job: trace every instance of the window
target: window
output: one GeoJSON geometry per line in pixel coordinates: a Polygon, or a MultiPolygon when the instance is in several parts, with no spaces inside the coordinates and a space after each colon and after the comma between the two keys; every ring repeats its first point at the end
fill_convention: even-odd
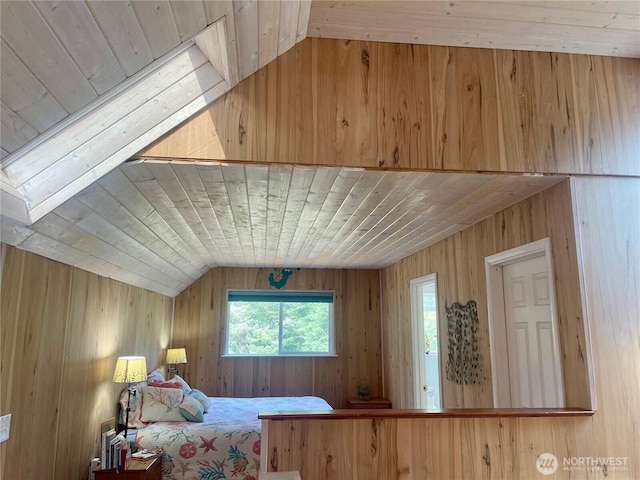
{"type": "Polygon", "coordinates": [[[226,356],[280,356],[293,355],[326,356],[335,354],[333,311],[334,291],[270,291],[248,290],[228,290],[226,356]]]}

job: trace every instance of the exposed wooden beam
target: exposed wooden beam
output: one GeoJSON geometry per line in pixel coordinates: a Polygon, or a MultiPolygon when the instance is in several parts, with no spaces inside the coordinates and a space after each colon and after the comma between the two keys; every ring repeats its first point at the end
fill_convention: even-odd
{"type": "Polygon", "coordinates": [[[4,172],[0,169],[0,241],[10,245],[17,245],[25,240],[36,232],[25,226],[31,224],[26,204],[22,195],[13,185],[4,172]]]}
{"type": "Polygon", "coordinates": [[[14,186],[4,172],[5,171],[0,170],[0,211],[2,216],[11,219],[19,224],[25,225],[29,223],[29,215],[26,203],[23,196],[14,186]]]}
{"type": "Polygon", "coordinates": [[[144,78],[135,78],[123,88],[109,95],[109,101],[102,101],[92,108],[83,111],[52,136],[42,139],[29,149],[20,150],[5,159],[5,173],[25,199],[31,221],[37,220],[114,168],[140,149],[171,129],[226,92],[229,87],[195,44],[153,70],[145,72],[144,78]]]}

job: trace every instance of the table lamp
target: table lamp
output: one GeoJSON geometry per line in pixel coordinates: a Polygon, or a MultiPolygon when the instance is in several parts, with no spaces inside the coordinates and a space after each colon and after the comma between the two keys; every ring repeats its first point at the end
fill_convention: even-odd
{"type": "MultiPolygon", "coordinates": [[[[128,392],[125,425],[125,440],[127,437],[127,432],[130,407],[130,400],[132,392],[131,384],[145,381],[147,377],[146,358],[143,356],[122,356],[117,359],[113,377],[113,382],[118,383],[129,383],[128,392]]],[[[135,396],[135,389],[133,392],[135,396]]]]}
{"type": "Polygon", "coordinates": [[[186,348],[173,348],[167,350],[166,363],[174,366],[168,368],[168,373],[173,373],[172,378],[177,372],[177,364],[187,364],[186,348]]]}

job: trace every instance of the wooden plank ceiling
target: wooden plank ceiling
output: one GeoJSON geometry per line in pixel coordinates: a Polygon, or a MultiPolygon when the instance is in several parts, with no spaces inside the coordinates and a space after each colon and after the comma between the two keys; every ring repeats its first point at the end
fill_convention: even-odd
{"type": "Polygon", "coordinates": [[[213,266],[234,266],[345,268],[379,268],[390,264],[560,181],[563,177],[369,171],[331,167],[179,165],[140,163],[120,166],[29,227],[2,232],[12,244],[50,258],[171,296],[177,294],[213,266]]]}
{"type": "Polygon", "coordinates": [[[239,81],[252,74],[305,37],[310,9],[310,0],[255,2],[235,0],[207,1],[203,0],[67,1],[20,1],[0,1],[1,18],[0,41],[2,60],[0,101],[2,167],[8,183],[21,195],[27,210],[26,218],[13,218],[27,224],[36,220],[227,91],[239,81]]]}
{"type": "Polygon", "coordinates": [[[640,2],[636,0],[610,1],[580,1],[576,0],[542,1],[388,1],[373,0],[336,1],[314,0],[309,23],[308,36],[313,37],[451,46],[540,51],[631,57],[640,57],[640,2]]]}
{"type": "Polygon", "coordinates": [[[54,125],[78,111],[171,52],[182,43],[191,41],[208,26],[225,17],[232,17],[233,22],[227,27],[238,50],[237,68],[240,80],[250,75],[304,38],[311,2],[262,2],[181,0],[161,1],[19,1],[1,1],[2,92],[2,157],[15,151],[54,125]]]}

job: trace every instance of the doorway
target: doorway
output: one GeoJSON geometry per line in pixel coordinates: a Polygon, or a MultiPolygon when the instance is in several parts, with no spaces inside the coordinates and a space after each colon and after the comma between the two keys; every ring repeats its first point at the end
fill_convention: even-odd
{"type": "Polygon", "coordinates": [[[564,408],[564,395],[558,332],[551,252],[549,237],[489,257],[485,258],[489,315],[489,325],[494,402],[496,408],[564,408]]]}
{"type": "Polygon", "coordinates": [[[439,329],[437,295],[437,278],[435,273],[410,281],[411,312],[414,368],[414,399],[415,407],[419,409],[436,410],[441,408],[441,390],[439,360],[439,329]]]}

